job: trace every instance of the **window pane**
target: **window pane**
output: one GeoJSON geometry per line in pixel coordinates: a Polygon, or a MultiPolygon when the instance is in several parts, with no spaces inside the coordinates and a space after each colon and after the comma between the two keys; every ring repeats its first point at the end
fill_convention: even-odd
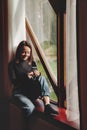
{"type": "MultiPolygon", "coordinates": [[[[57,29],[56,31],[57,27],[57,19],[56,15],[49,2],[47,1],[49,0],[36,0],[38,1],[32,0],[33,1],[29,0],[24,1],[27,3],[25,3],[26,9],[26,15],[28,19],[29,20],[32,27],[36,36],[37,36],[39,42],[46,56],[47,60],[49,63],[57,79],[57,29]]],[[[47,77],[39,59],[38,58],[38,55],[37,57],[35,53],[36,60],[37,59],[38,59],[38,65],[39,68],[43,74],[44,75],[47,77]]],[[[49,84],[49,85],[51,89],[51,94],[52,99],[57,100],[56,95],[55,95],[53,90],[51,86],[49,81],[48,80],[49,84]]]]}

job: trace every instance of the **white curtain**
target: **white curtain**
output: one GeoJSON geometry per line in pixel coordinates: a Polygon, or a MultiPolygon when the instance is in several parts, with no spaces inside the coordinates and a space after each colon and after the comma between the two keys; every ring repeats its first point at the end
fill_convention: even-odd
{"type": "Polygon", "coordinates": [[[9,51],[9,59],[11,58],[12,54],[13,52],[14,54],[15,49],[19,42],[25,39],[26,38],[25,25],[25,0],[8,0],[8,19],[9,33],[9,49],[8,47],[9,51]]]}
{"type": "Polygon", "coordinates": [[[78,94],[78,88],[77,73],[77,47],[76,43],[77,45],[76,32],[76,0],[66,0],[67,4],[66,2],[66,88],[67,104],[67,117],[69,121],[76,121],[76,123],[79,123],[79,109],[78,94]]]}

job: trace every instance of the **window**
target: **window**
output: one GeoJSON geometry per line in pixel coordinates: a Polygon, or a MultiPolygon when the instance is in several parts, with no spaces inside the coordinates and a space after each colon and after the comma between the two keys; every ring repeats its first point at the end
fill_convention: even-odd
{"type": "MultiPolygon", "coordinates": [[[[27,2],[26,7],[26,14],[28,18],[32,25],[34,31],[38,39],[41,46],[50,65],[52,64],[51,68],[54,70],[54,73],[58,80],[59,93],[57,93],[59,98],[58,97],[59,106],[62,107],[66,107],[67,113],[67,119],[70,121],[77,122],[75,123],[79,124],[79,119],[78,94],[78,90],[77,71],[77,60],[76,49],[77,51],[76,44],[76,0],[75,0],[72,2],[71,2],[67,0],[65,6],[66,4],[66,10],[64,5],[63,7],[63,3],[59,2],[59,10],[56,10],[58,14],[57,16],[47,0],[39,0],[37,1],[28,1],[29,3],[29,7],[27,2]],[[31,9],[35,9],[33,11],[33,16],[32,13],[31,9]],[[57,39],[57,30],[58,32],[58,42],[57,39]],[[57,41],[58,43],[58,52],[57,49],[57,41]],[[76,101],[76,105],[74,105],[74,102],[76,101]],[[58,78],[57,75],[57,71],[58,73],[58,78]],[[57,65],[57,61],[58,59],[58,63],[57,65]],[[75,101],[74,99],[75,97],[76,99],[75,101]],[[57,22],[58,19],[58,24],[57,22]],[[70,30],[72,29],[73,31],[70,30]],[[57,69],[58,66],[58,71],[57,69]],[[57,55],[58,53],[58,57],[57,55]],[[53,65],[53,69],[52,67],[53,65]]],[[[40,68],[41,64],[40,61],[38,59],[38,65],[40,68]]],[[[51,98],[54,100],[56,100],[57,99],[52,96],[51,98]]],[[[54,94],[53,90],[50,89],[52,93],[53,94],[54,94]]]]}
{"type": "MultiPolygon", "coordinates": [[[[51,98],[55,101],[57,101],[57,96],[58,98],[59,107],[66,108],[67,112],[67,119],[71,122],[75,122],[79,124],[79,112],[78,103],[79,105],[78,98],[78,93],[77,66],[77,51],[76,53],[77,48],[76,29],[76,0],[71,1],[69,0],[63,0],[61,3],[61,0],[36,0],[38,1],[32,0],[26,0],[20,1],[21,2],[17,3],[13,2],[15,3],[9,1],[9,16],[9,38],[11,51],[16,47],[20,40],[26,39],[25,30],[25,12],[28,19],[39,42],[38,42],[40,46],[42,52],[40,52],[45,54],[46,61],[48,62],[53,73],[52,78],[54,77],[54,81],[55,79],[59,80],[57,81],[58,85],[56,91],[56,96],[49,81],[51,81],[52,80],[48,80],[52,94],[51,98]],[[21,10],[19,9],[20,5],[21,3],[21,10]],[[51,65],[52,62],[52,67],[51,65]]],[[[39,65],[41,70],[49,79],[49,77],[45,71],[46,70],[43,71],[44,60],[41,61],[39,60],[43,57],[39,58],[37,54],[38,48],[34,48],[37,50],[34,50],[35,56],[36,61],[37,59],[38,67],[39,65]]],[[[30,38],[27,34],[27,39],[32,43],[30,38]]]]}

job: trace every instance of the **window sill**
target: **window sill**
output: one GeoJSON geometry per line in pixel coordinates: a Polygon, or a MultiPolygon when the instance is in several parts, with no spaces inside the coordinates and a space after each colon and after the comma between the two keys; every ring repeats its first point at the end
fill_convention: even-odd
{"type": "Polygon", "coordinates": [[[58,109],[59,114],[57,115],[53,115],[49,116],[44,114],[44,106],[42,102],[39,102],[39,106],[38,104],[36,108],[38,112],[38,114],[39,116],[44,119],[51,122],[52,123],[59,126],[60,125],[61,127],[61,124],[63,128],[63,125],[65,129],[66,128],[68,130],[79,130],[79,124],[78,121],[80,120],[68,121],[67,118],[66,113],[66,109],[64,108],[58,108],[57,105],[55,105],[51,103],[52,106],[56,109],[58,109]]]}
{"type": "Polygon", "coordinates": [[[59,112],[59,115],[52,117],[57,121],[59,121],[63,123],[76,129],[77,130],[79,130],[79,125],[78,121],[80,120],[68,121],[67,118],[66,113],[66,109],[62,108],[58,108],[59,112]]]}

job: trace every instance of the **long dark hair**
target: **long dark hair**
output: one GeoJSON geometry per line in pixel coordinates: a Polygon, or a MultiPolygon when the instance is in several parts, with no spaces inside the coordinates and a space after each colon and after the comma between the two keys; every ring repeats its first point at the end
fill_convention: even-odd
{"type": "Polygon", "coordinates": [[[29,47],[31,51],[30,56],[28,60],[28,63],[32,63],[33,57],[32,51],[32,47],[31,46],[29,42],[28,44],[28,42],[24,40],[20,42],[16,50],[16,53],[15,58],[16,62],[20,62],[21,59],[20,59],[22,51],[23,51],[23,47],[25,46],[29,47]]]}

